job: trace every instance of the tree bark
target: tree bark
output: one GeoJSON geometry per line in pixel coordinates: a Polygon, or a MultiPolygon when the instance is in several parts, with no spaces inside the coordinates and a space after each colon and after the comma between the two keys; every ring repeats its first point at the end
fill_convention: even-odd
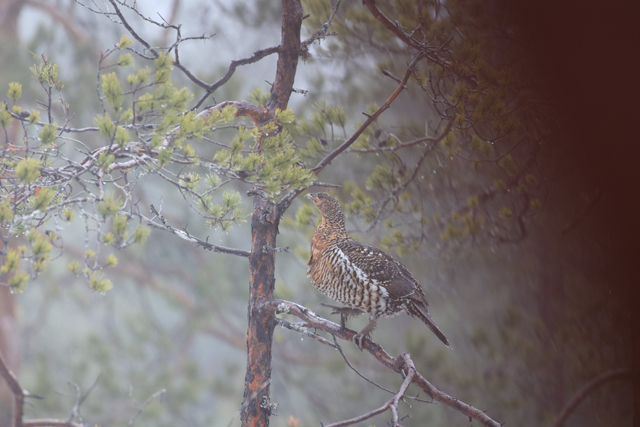
{"type": "Polygon", "coordinates": [[[297,69],[299,55],[301,42],[300,38],[303,13],[303,9],[300,0],[282,0],[282,24],[281,43],[278,57],[276,77],[272,88],[270,97],[265,105],[271,113],[277,109],[285,110],[287,106],[292,91],[297,69]]]}
{"type": "MultiPolygon", "coordinates": [[[[270,414],[275,408],[270,401],[269,394],[271,376],[272,344],[273,331],[276,324],[274,310],[268,306],[268,302],[272,301],[275,282],[275,254],[273,250],[276,246],[279,218],[285,209],[278,210],[277,206],[255,195],[252,219],[252,246],[250,258],[250,298],[248,310],[247,361],[244,396],[241,411],[242,427],[268,427],[270,414]]],[[[296,73],[300,48],[300,32],[302,23],[303,11],[300,0],[282,0],[282,31],[276,75],[267,106],[269,112],[274,113],[276,109],[286,110],[292,91],[296,73]]]]}
{"type": "Polygon", "coordinates": [[[272,301],[275,281],[275,253],[271,249],[275,247],[278,221],[275,205],[256,196],[254,200],[254,208],[251,221],[252,231],[252,248],[249,260],[250,266],[250,299],[248,309],[247,354],[244,397],[241,412],[242,427],[265,427],[269,425],[269,417],[272,411],[271,403],[269,397],[269,386],[271,378],[272,338],[275,325],[275,315],[273,309],[269,308],[265,302],[272,301]]]}

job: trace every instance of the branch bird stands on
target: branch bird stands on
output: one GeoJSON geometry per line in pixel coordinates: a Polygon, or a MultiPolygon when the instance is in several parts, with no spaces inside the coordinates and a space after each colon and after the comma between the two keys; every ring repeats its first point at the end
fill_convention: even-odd
{"type": "Polygon", "coordinates": [[[362,351],[362,340],[370,336],[376,325],[378,318],[382,316],[389,317],[404,311],[411,316],[419,318],[447,347],[451,348],[448,340],[436,325],[428,310],[429,304],[420,285],[414,276],[403,264],[384,252],[374,247],[354,240],[346,232],[344,215],[338,200],[326,193],[310,193],[304,197],[313,201],[321,213],[322,219],[313,236],[311,244],[311,257],[308,263],[309,268],[307,274],[314,286],[322,293],[348,307],[333,307],[333,314],[341,314],[342,328],[348,316],[369,313],[369,321],[363,330],[354,336],[353,341],[362,351]]]}

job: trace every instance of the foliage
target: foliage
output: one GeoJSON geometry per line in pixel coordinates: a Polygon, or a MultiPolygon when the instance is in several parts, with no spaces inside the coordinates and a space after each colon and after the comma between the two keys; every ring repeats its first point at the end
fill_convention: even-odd
{"type": "MultiPolygon", "coordinates": [[[[238,110],[232,105],[206,110],[199,114],[187,106],[194,98],[187,88],[176,88],[170,78],[175,60],[171,53],[160,53],[153,60],[153,70],[147,65],[124,77],[120,69],[134,65],[129,53],[111,63],[107,62],[120,50],[129,48],[131,40],[124,36],[115,48],[106,51],[101,59],[98,74],[100,80],[102,112],[94,118],[95,127],[87,129],[103,137],[101,146],[93,149],[69,135],[81,131],[54,122],[68,123],[71,118],[68,108],[55,109],[53,99],[56,95],[63,99],[63,84],[59,79],[59,67],[43,55],[31,69],[32,76],[42,87],[48,100],[44,109],[49,122],[41,122],[37,113],[21,114],[3,109],[2,124],[6,129],[14,120],[21,126],[24,137],[18,142],[5,141],[2,166],[2,240],[7,248],[12,237],[39,228],[58,217],[71,222],[77,210],[85,222],[97,231],[97,245],[103,244],[121,249],[146,240],[149,232],[143,224],[151,219],[134,201],[136,181],[149,174],[158,176],[176,187],[184,199],[213,227],[225,230],[245,221],[246,215],[238,190],[228,188],[234,180],[265,191],[271,199],[288,190],[307,188],[314,180],[313,174],[301,166],[292,138],[285,128],[295,126],[296,119],[291,110],[277,111],[272,121],[250,128],[233,124],[238,110]],[[214,135],[229,129],[236,129],[226,144],[214,140],[214,135]],[[79,160],[72,154],[75,149],[81,151],[85,157],[79,160]],[[134,231],[130,231],[135,219],[139,222],[134,231]],[[103,72],[117,66],[119,71],[103,72]],[[195,146],[189,141],[200,141],[195,146]]],[[[112,287],[111,282],[103,278],[99,271],[115,263],[86,257],[83,273],[90,288],[104,294],[112,287]]],[[[18,270],[19,274],[13,276],[13,290],[23,291],[27,277],[35,278],[49,259],[24,253],[21,257],[30,269],[18,270]]],[[[22,83],[11,82],[7,96],[18,107],[22,89],[22,83]]],[[[7,249],[2,252],[1,262],[13,265],[7,249]]],[[[79,272],[74,263],[72,271],[79,272]]]]}
{"type": "MultiPolygon", "coordinates": [[[[374,14],[357,4],[342,4],[335,18],[336,37],[316,48],[314,54],[337,63],[342,51],[352,58],[341,65],[354,69],[353,76],[372,71],[358,69],[360,64],[372,59],[377,63],[377,75],[400,76],[405,72],[405,63],[420,53],[425,57],[411,73],[409,91],[412,97],[392,125],[380,120],[359,138],[351,151],[364,161],[370,156],[384,156],[384,162],[377,162],[363,184],[371,200],[364,218],[371,228],[392,214],[402,217],[401,233],[406,237],[393,246],[406,249],[437,238],[446,246],[456,246],[469,241],[520,241],[526,234],[526,218],[535,215],[546,195],[545,179],[538,165],[540,148],[551,135],[551,112],[540,104],[534,95],[536,86],[527,72],[528,58],[517,41],[517,35],[512,38],[503,37],[501,31],[507,24],[503,15],[492,12],[496,4],[477,1],[425,2],[395,0],[380,5],[381,11],[398,29],[390,32],[374,14]],[[455,198],[438,199],[439,209],[424,202],[425,187],[444,188],[455,198]],[[435,114],[427,122],[419,115],[427,109],[435,114]],[[506,205],[514,214],[507,218],[499,211],[506,205]],[[434,218],[438,214],[439,220],[426,224],[421,218],[434,218]],[[476,201],[473,206],[460,202],[470,198],[476,201]],[[363,61],[353,61],[354,56],[363,61]]],[[[335,139],[332,127],[330,139],[324,129],[332,123],[314,112],[314,129],[308,129],[317,138],[309,140],[306,155],[322,155],[319,132],[329,149],[335,139]]],[[[304,3],[312,15],[303,23],[311,30],[333,12],[327,2],[309,0],[304,3]]],[[[377,9],[375,2],[364,2],[369,9],[377,9]]],[[[372,104],[366,111],[370,114],[378,107],[372,104]]]]}

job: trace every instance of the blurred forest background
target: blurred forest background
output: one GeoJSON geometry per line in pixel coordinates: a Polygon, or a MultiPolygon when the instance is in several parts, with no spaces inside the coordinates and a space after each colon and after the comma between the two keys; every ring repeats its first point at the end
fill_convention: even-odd
{"type": "MultiPolygon", "coordinates": [[[[361,202],[370,196],[355,189],[376,187],[366,180],[378,166],[393,161],[388,155],[353,151],[339,158],[318,179],[343,186],[332,191],[347,208],[350,234],[400,257],[424,286],[434,318],[451,341],[453,352],[443,347],[420,322],[403,316],[381,321],[372,338],[394,356],[410,351],[419,371],[439,389],[481,409],[498,421],[520,426],[548,426],[575,392],[595,377],[616,369],[631,369],[634,356],[630,343],[639,337],[633,327],[637,276],[628,274],[636,255],[625,239],[637,236],[637,177],[632,174],[635,153],[623,135],[631,110],[616,97],[628,72],[614,45],[619,29],[591,12],[585,25],[571,20],[573,9],[560,10],[550,19],[544,2],[511,18],[522,28],[522,47],[529,52],[530,79],[541,81],[539,96],[556,109],[537,156],[538,172],[531,183],[533,204],[519,217],[520,203],[496,201],[490,208],[493,223],[507,233],[490,237],[455,236],[455,230],[435,227],[413,235],[405,211],[394,212],[371,228],[361,202]],[[594,64],[585,58],[592,48],[598,54],[594,64]],[[545,23],[545,36],[533,23],[536,19],[545,23]],[[612,75],[607,76],[599,62],[607,62],[612,75]],[[582,91],[588,81],[592,91],[582,91]]],[[[101,425],[194,426],[237,426],[244,382],[249,271],[244,258],[208,252],[162,231],[152,231],[146,242],[117,253],[85,238],[85,223],[78,218],[68,224],[57,219],[43,226],[64,238],[64,253],[21,294],[11,295],[7,286],[0,286],[0,349],[26,390],[45,399],[29,399],[25,417],[69,417],[78,396],[95,386],[80,409],[85,423],[101,425]],[[87,249],[98,250],[102,259],[113,252],[119,263],[106,272],[114,288],[103,296],[67,270],[69,261],[82,258],[87,249]]],[[[27,71],[42,53],[59,66],[66,101],[75,117],[69,126],[90,126],[101,109],[96,97],[96,70],[100,52],[113,47],[126,30],[70,0],[0,0],[0,93],[5,101],[10,82],[21,82],[24,103],[34,109],[42,91],[27,71]]],[[[271,398],[279,405],[271,423],[275,426],[309,426],[348,418],[379,406],[388,396],[358,377],[335,350],[288,330],[276,328],[271,398]]],[[[331,30],[350,35],[350,42],[331,38],[311,46],[310,56],[300,64],[295,87],[309,92],[292,96],[289,106],[300,119],[341,105],[347,118],[346,136],[371,102],[382,104],[397,83],[379,73],[383,67],[401,76],[408,57],[391,49],[351,21],[339,21],[331,30]]],[[[141,13],[183,25],[183,37],[215,33],[214,38],[182,44],[181,61],[204,81],[215,81],[225,73],[231,60],[250,56],[255,50],[280,44],[280,3],[262,0],[231,2],[210,0],[138,0],[141,13]]],[[[430,222],[449,217],[456,206],[474,207],[473,196],[497,179],[449,145],[439,144],[438,155],[428,158],[413,199],[430,222]]],[[[276,254],[276,297],[294,301],[329,319],[328,300],[315,290],[305,276],[310,240],[317,217],[299,198],[282,220],[278,244],[293,250],[276,254]]],[[[216,244],[250,250],[249,223],[222,232],[210,229],[171,185],[152,176],[135,188],[142,207],[154,204],[173,225],[188,226],[189,233],[216,244]]],[[[633,418],[633,382],[622,376],[593,391],[564,424],[571,426],[631,426],[633,418]]],[[[438,129],[434,113],[415,92],[406,92],[383,116],[370,146],[382,147],[392,135],[438,129]]],[[[269,92],[277,57],[271,56],[239,70],[215,95],[217,101],[255,99],[269,92]]],[[[443,405],[414,402],[401,407],[405,426],[468,425],[469,420],[443,405]]],[[[396,374],[382,369],[370,356],[345,343],[345,354],[363,375],[391,389],[400,385],[396,374]]],[[[326,20],[332,6],[329,1],[308,1],[305,6],[307,36],[326,20]]],[[[171,43],[171,34],[132,15],[137,31],[157,45],[171,43]]],[[[12,395],[0,382],[0,427],[9,426],[12,395]]],[[[171,74],[177,87],[186,86],[199,97],[199,88],[176,70],[171,74]]],[[[384,413],[366,424],[385,425],[389,415],[384,413]]],[[[356,1],[343,6],[354,13],[364,8],[356,1]]],[[[360,330],[365,318],[350,320],[351,329],[360,330]]],[[[20,135],[18,125],[7,130],[20,135]]]]}

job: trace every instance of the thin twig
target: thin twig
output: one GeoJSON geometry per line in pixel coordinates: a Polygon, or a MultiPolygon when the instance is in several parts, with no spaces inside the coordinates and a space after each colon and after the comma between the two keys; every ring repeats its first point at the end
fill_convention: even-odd
{"type": "Polygon", "coordinates": [[[129,421],[127,425],[132,426],[135,422],[138,417],[151,402],[152,400],[162,396],[167,390],[163,388],[159,390],[153,394],[142,404],[138,410],[129,421]]]}
{"type": "Polygon", "coordinates": [[[421,53],[414,57],[412,61],[409,65],[403,79],[395,90],[378,110],[367,118],[367,119],[350,138],[323,158],[312,170],[316,175],[334,159],[356,141],[358,137],[362,134],[367,127],[371,124],[385,111],[390,108],[391,105],[405,87],[413,70],[425,55],[421,53]]]}
{"type": "Polygon", "coordinates": [[[178,229],[171,226],[168,222],[156,209],[152,204],[150,207],[152,212],[159,218],[163,225],[156,224],[153,220],[147,220],[147,225],[153,228],[167,231],[187,241],[195,244],[205,249],[216,252],[240,256],[247,258],[251,255],[251,252],[212,244],[205,240],[200,239],[192,235],[185,230],[178,229]]]}
{"type": "Polygon", "coordinates": [[[343,351],[341,347],[337,342],[335,335],[333,335],[334,342],[337,349],[343,358],[348,367],[352,369],[355,373],[366,381],[379,388],[383,390],[393,394],[393,391],[382,386],[373,381],[366,377],[362,374],[351,364],[346,356],[343,351]]]}
{"type": "Polygon", "coordinates": [[[399,427],[398,420],[398,410],[397,410],[399,402],[404,396],[409,386],[413,381],[416,371],[412,361],[406,352],[402,357],[405,359],[406,367],[406,375],[399,389],[392,398],[380,407],[374,410],[357,417],[351,419],[330,424],[324,427],[341,427],[357,423],[358,422],[363,421],[388,410],[392,411],[392,427],[399,427]]]}

